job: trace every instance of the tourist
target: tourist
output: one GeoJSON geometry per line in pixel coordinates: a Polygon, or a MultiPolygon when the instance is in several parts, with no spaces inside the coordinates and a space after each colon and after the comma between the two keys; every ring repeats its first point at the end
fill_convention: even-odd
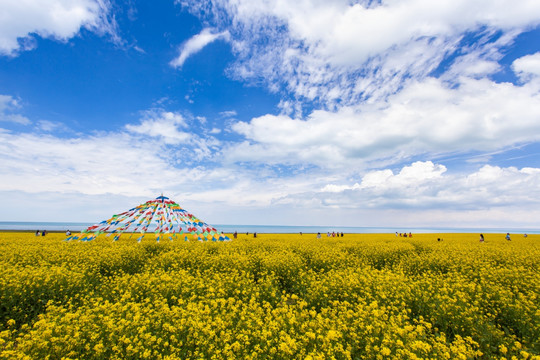
{"type": "Polygon", "coordinates": [[[257,238],[257,234],[255,231],[253,237],[256,238],[257,238]]]}
{"type": "Polygon", "coordinates": [[[506,240],[510,241],[511,240],[510,235],[508,232],[505,237],[506,240]]]}
{"type": "Polygon", "coordinates": [[[70,236],[71,234],[70,230],[68,229],[66,232],[66,236],[70,236]]]}
{"type": "Polygon", "coordinates": [[[238,238],[237,237],[237,232],[235,231],[233,235],[234,239],[238,238]]]}
{"type": "Polygon", "coordinates": [[[318,232],[317,237],[319,240],[321,238],[321,234],[322,233],[318,232]]]}
{"type": "Polygon", "coordinates": [[[38,230],[36,230],[35,236],[40,236],[40,231],[38,230]]]}
{"type": "Polygon", "coordinates": [[[484,238],[483,234],[480,234],[480,239],[479,240],[482,244],[484,242],[484,238]]]}

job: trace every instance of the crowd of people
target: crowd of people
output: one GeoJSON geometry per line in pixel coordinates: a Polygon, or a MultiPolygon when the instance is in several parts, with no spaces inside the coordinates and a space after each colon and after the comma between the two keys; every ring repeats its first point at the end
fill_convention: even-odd
{"type": "MultiPolygon", "coordinates": [[[[327,232],[327,237],[344,237],[344,232],[332,232],[327,232]]],[[[402,233],[395,232],[395,237],[407,237],[412,238],[413,236],[411,232],[407,234],[406,232],[402,233]]],[[[36,230],[35,236],[47,236],[47,230],[39,231],[41,230],[36,230]]],[[[481,243],[485,242],[484,234],[480,234],[479,240],[481,243]]],[[[510,233],[507,233],[505,237],[506,241],[511,241],[510,233]]],[[[236,230],[233,234],[233,238],[236,239],[238,238],[238,234],[236,230]]],[[[66,236],[70,236],[72,231],[68,230],[66,232],[66,236]]],[[[317,233],[317,237],[319,240],[322,236],[320,232],[317,233]]],[[[254,238],[257,238],[257,233],[256,232],[252,233],[254,238]]],[[[437,238],[437,241],[442,241],[442,238],[437,238]]],[[[528,235],[525,232],[524,236],[526,239],[528,235]]],[[[246,236],[248,236],[250,232],[246,232],[246,236]]],[[[302,231],[298,234],[303,235],[302,231]]]]}
{"type": "Polygon", "coordinates": [[[406,232],[402,233],[400,233],[396,232],[395,235],[396,237],[400,236],[398,237],[408,237],[412,238],[412,234],[413,233],[409,232],[408,236],[406,232]]]}

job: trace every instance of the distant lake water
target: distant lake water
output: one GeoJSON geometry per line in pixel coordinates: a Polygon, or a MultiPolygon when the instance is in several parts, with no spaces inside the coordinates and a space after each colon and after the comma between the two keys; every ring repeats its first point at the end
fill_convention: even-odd
{"type": "MultiPolygon", "coordinates": [[[[404,233],[402,232],[422,233],[517,233],[540,234],[540,229],[536,229],[524,228],[520,229],[512,228],[459,228],[445,227],[422,228],[414,227],[409,228],[403,227],[361,227],[339,226],[291,226],[269,225],[224,225],[210,224],[220,231],[227,233],[232,233],[236,231],[240,233],[301,233],[323,233],[332,232],[355,233],[404,233]]],[[[20,231],[24,230],[31,231],[41,230],[54,231],[82,231],[95,223],[61,222],[14,222],[0,221],[0,230],[16,230],[20,231]]]]}

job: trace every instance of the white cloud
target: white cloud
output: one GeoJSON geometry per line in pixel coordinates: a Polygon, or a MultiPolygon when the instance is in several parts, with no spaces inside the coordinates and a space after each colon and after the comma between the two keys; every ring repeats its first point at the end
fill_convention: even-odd
{"type": "Polygon", "coordinates": [[[358,188],[360,189],[369,188],[394,188],[404,186],[414,186],[435,179],[439,179],[447,170],[445,166],[441,165],[435,165],[430,161],[425,162],[415,162],[410,166],[406,166],[397,174],[395,176],[391,170],[374,171],[367,174],[363,177],[361,184],[358,188]]]}
{"type": "Polygon", "coordinates": [[[292,36],[299,39],[307,40],[314,51],[335,64],[349,65],[365,61],[371,57],[387,51],[393,46],[409,45],[411,41],[417,41],[423,38],[449,38],[470,30],[476,30],[480,26],[505,30],[517,27],[526,27],[539,22],[538,14],[540,10],[540,5],[533,1],[526,1],[518,5],[511,1],[500,1],[495,4],[488,0],[464,1],[439,1],[435,3],[428,0],[411,0],[407,1],[382,1],[380,6],[365,7],[361,4],[349,4],[349,2],[327,2],[313,3],[301,2],[294,5],[279,1],[280,6],[265,9],[286,20],[290,27],[292,36]]]}
{"type": "Polygon", "coordinates": [[[525,81],[529,80],[533,77],[540,77],[540,52],[531,55],[529,55],[516,59],[512,64],[512,68],[517,75],[523,80],[525,81]]]}
{"type": "Polygon", "coordinates": [[[28,118],[16,112],[21,109],[20,101],[8,95],[0,95],[0,121],[4,121],[16,123],[24,125],[28,125],[32,122],[28,118]]]}
{"type": "Polygon", "coordinates": [[[403,167],[399,173],[395,174],[390,170],[380,170],[366,173],[359,184],[348,185],[327,184],[319,194],[320,198],[330,197],[341,206],[349,206],[352,202],[375,208],[392,208],[407,207],[433,209],[438,207],[450,210],[486,210],[497,206],[513,207],[530,207],[538,202],[540,179],[540,168],[526,168],[518,169],[514,167],[503,168],[495,166],[485,165],[470,174],[447,174],[446,166],[429,162],[415,162],[410,166],[403,167]],[[341,197],[335,193],[341,193],[341,197]]]}
{"type": "MultiPolygon", "coordinates": [[[[208,132],[196,130],[180,113],[167,111],[160,109],[152,109],[142,113],[142,118],[139,124],[129,124],[124,127],[134,138],[140,138],[144,139],[153,138],[159,145],[164,155],[166,153],[172,163],[179,164],[196,166],[199,161],[212,159],[215,155],[217,147],[221,144],[216,138],[212,136],[212,132],[208,132]]],[[[200,126],[204,127],[206,123],[205,117],[195,117],[200,126]]]]}
{"type": "Polygon", "coordinates": [[[233,118],[237,116],[238,115],[236,111],[234,110],[230,110],[226,111],[223,111],[219,113],[221,117],[226,118],[233,118]]]}
{"type": "Polygon", "coordinates": [[[184,98],[188,103],[193,104],[194,102],[194,101],[189,95],[185,95],[184,98]]]}
{"type": "Polygon", "coordinates": [[[18,114],[2,114],[0,118],[1,121],[7,121],[24,125],[28,125],[32,122],[26,117],[22,115],[18,114]]]}
{"type": "Polygon", "coordinates": [[[158,152],[151,142],[139,141],[135,144],[130,136],[103,134],[83,138],[63,139],[48,135],[1,133],[2,143],[0,150],[2,161],[6,170],[0,177],[1,190],[8,191],[44,192],[48,191],[65,192],[77,192],[85,194],[94,194],[112,193],[128,195],[129,194],[147,194],[150,187],[158,188],[162,181],[154,176],[159,173],[161,179],[173,179],[172,173],[168,169],[165,161],[156,156],[158,152]]]}
{"type": "Polygon", "coordinates": [[[399,90],[407,79],[421,80],[435,70],[443,60],[451,54],[459,55],[454,70],[461,69],[463,74],[476,77],[493,73],[499,69],[495,61],[502,57],[500,50],[512,42],[518,34],[539,24],[540,3],[533,0],[518,2],[507,0],[494,2],[487,0],[430,1],[424,0],[390,1],[307,1],[293,2],[282,0],[259,2],[240,0],[232,2],[225,0],[210,0],[197,2],[180,2],[198,15],[215,23],[218,28],[227,28],[231,35],[231,42],[238,59],[231,72],[238,78],[259,83],[263,80],[271,91],[286,91],[301,101],[317,101],[324,107],[330,109],[344,105],[351,105],[371,98],[380,99],[399,90]],[[464,46],[458,46],[464,37],[475,33],[476,39],[464,46]],[[466,56],[475,53],[475,62],[466,56]]]}
{"type": "Polygon", "coordinates": [[[386,101],[341,108],[337,111],[314,111],[304,120],[291,118],[284,115],[267,115],[255,118],[248,122],[237,122],[231,127],[248,141],[231,146],[227,154],[229,161],[254,161],[295,164],[313,164],[326,168],[359,168],[372,161],[383,164],[395,163],[414,156],[455,152],[480,151],[493,151],[517,144],[540,140],[540,123],[535,109],[540,108],[540,98],[539,87],[533,83],[517,86],[507,83],[497,83],[484,79],[461,78],[458,87],[448,87],[443,81],[428,77],[425,81],[411,83],[399,93],[388,97],[386,101]]]}
{"type": "Polygon", "coordinates": [[[186,167],[176,163],[160,140],[151,138],[145,139],[133,136],[128,133],[105,133],[79,138],[61,138],[49,135],[27,133],[15,134],[3,130],[0,134],[0,160],[4,170],[0,175],[0,191],[19,191],[31,193],[52,192],[97,195],[110,193],[127,196],[151,196],[160,191],[194,191],[198,182],[207,184],[213,182],[219,183],[223,177],[223,173],[197,166],[186,167]]]}
{"type": "Polygon", "coordinates": [[[9,0],[3,0],[0,4],[0,54],[14,56],[21,50],[29,50],[36,46],[31,37],[35,35],[45,38],[51,38],[56,40],[65,41],[77,35],[82,27],[101,33],[108,33],[118,41],[115,29],[116,25],[114,20],[108,18],[111,4],[106,0],[27,0],[23,1],[9,0]]]}
{"type": "Polygon", "coordinates": [[[45,120],[42,120],[38,121],[38,126],[40,130],[47,132],[49,132],[61,130],[68,130],[68,128],[63,124],[62,123],[45,120]]]}
{"type": "Polygon", "coordinates": [[[138,134],[161,138],[166,144],[178,144],[183,142],[187,142],[190,138],[191,134],[187,132],[179,131],[179,128],[186,128],[187,125],[185,120],[181,114],[162,110],[151,110],[145,112],[140,124],[136,125],[130,124],[126,125],[126,129],[130,132],[138,134]]]}
{"type": "Polygon", "coordinates": [[[175,163],[172,153],[183,151],[194,152],[196,145],[191,148],[174,147],[171,153],[161,136],[142,136],[133,132],[103,133],[82,137],[62,138],[51,135],[12,132],[0,130],[0,161],[4,169],[0,174],[0,191],[9,213],[4,211],[0,216],[5,219],[15,219],[13,213],[25,220],[60,220],[49,215],[55,213],[65,221],[97,221],[119,210],[153,197],[162,192],[211,223],[320,224],[410,226],[450,224],[450,219],[464,220],[459,226],[474,220],[474,224],[529,225],[536,221],[540,186],[540,169],[484,166],[471,173],[450,173],[444,165],[429,161],[412,163],[397,170],[384,169],[370,171],[359,177],[354,176],[354,169],[338,172],[313,169],[285,176],[252,165],[230,166],[224,164],[185,166],[175,163]],[[35,211],[28,213],[28,203],[48,199],[46,208],[34,207],[35,211]],[[519,214],[519,218],[504,216],[507,211],[519,214]]]}
{"type": "MultiPolygon", "coordinates": [[[[361,194],[363,204],[376,202],[380,203],[389,201],[398,203],[403,202],[411,202],[416,198],[425,194],[426,188],[430,187],[444,186],[446,181],[443,179],[443,175],[447,170],[444,165],[434,164],[430,161],[422,162],[419,161],[404,167],[396,175],[389,169],[370,171],[364,175],[360,183],[356,182],[354,185],[334,184],[327,184],[321,189],[321,193],[342,193],[346,191],[349,197],[349,192],[361,194]]],[[[345,205],[348,205],[349,199],[345,205]]]]}
{"type": "Polygon", "coordinates": [[[477,54],[475,54],[471,56],[463,56],[457,59],[454,63],[449,71],[445,74],[445,78],[449,79],[449,78],[457,76],[463,76],[481,78],[498,72],[502,67],[495,61],[486,60],[478,57],[477,54]]]}
{"type": "MultiPolygon", "coordinates": [[[[166,111],[162,109],[154,109],[143,112],[140,124],[126,125],[125,131],[101,133],[77,137],[61,137],[47,132],[58,129],[61,124],[49,121],[38,121],[37,126],[24,132],[14,132],[0,128],[0,159],[3,169],[0,175],[0,191],[35,193],[77,193],[89,195],[97,195],[111,193],[128,196],[150,196],[157,191],[182,189],[186,192],[197,187],[192,184],[219,184],[225,177],[226,171],[215,171],[213,166],[207,168],[201,162],[214,156],[218,143],[212,136],[204,136],[192,132],[186,119],[178,113],[166,111]]],[[[11,107],[20,108],[18,99],[3,95],[0,99],[0,113],[11,107]]]]}
{"type": "Polygon", "coordinates": [[[180,52],[179,56],[174,59],[170,62],[170,65],[176,68],[181,68],[186,60],[191,56],[196,53],[202,50],[206,46],[211,43],[217,40],[222,39],[227,40],[229,37],[229,33],[226,31],[218,33],[214,33],[213,29],[205,28],[198,34],[187,40],[180,48],[180,52]]]}
{"type": "MultiPolygon", "coordinates": [[[[273,199],[265,212],[265,219],[275,217],[279,218],[278,224],[348,225],[359,226],[403,226],[407,228],[423,226],[478,227],[536,227],[540,201],[540,168],[529,168],[501,167],[485,165],[469,173],[449,172],[444,165],[428,161],[412,163],[396,171],[385,169],[367,172],[358,180],[347,183],[344,176],[327,177],[316,173],[280,180],[280,189],[272,187],[273,181],[266,184],[266,192],[262,199],[273,199]],[[279,212],[281,217],[274,215],[279,212]]],[[[244,191],[253,189],[252,185],[234,196],[250,198],[244,191]]],[[[260,209],[266,205],[261,204],[253,209],[260,209]]]]}
{"type": "Polygon", "coordinates": [[[0,112],[3,112],[8,109],[14,108],[18,108],[20,107],[19,102],[18,100],[13,98],[12,96],[6,95],[0,95],[0,112]]]}

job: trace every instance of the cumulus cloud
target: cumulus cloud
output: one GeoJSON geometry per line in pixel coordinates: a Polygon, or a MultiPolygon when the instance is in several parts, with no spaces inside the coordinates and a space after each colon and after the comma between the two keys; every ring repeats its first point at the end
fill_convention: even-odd
{"type": "Polygon", "coordinates": [[[178,130],[181,128],[186,128],[187,124],[183,116],[178,113],[161,110],[150,110],[143,113],[143,118],[140,124],[127,124],[126,128],[129,132],[146,135],[153,137],[158,137],[168,144],[177,144],[188,141],[192,137],[190,133],[178,130]]]}
{"type": "Polygon", "coordinates": [[[330,109],[335,106],[355,104],[360,100],[382,98],[399,90],[409,78],[421,80],[437,68],[443,60],[454,56],[456,63],[465,73],[476,76],[493,73],[498,67],[495,61],[502,57],[500,50],[512,42],[518,34],[539,24],[540,3],[534,1],[514,2],[507,0],[494,3],[488,0],[432,2],[428,0],[386,1],[333,1],[325,2],[315,1],[293,2],[274,0],[264,2],[215,0],[209,0],[195,3],[179,1],[194,13],[214,23],[217,28],[226,28],[231,35],[231,42],[238,59],[230,71],[240,79],[266,84],[271,90],[289,92],[300,101],[318,101],[320,105],[330,109]],[[466,40],[472,42],[459,46],[469,34],[476,34],[466,40]],[[475,60],[468,58],[469,54],[475,54],[475,60]]]}
{"type": "Polygon", "coordinates": [[[113,19],[109,15],[111,4],[106,0],[77,0],[73,1],[59,0],[42,0],[18,1],[9,0],[0,2],[1,19],[0,24],[0,54],[11,56],[15,56],[19,51],[32,49],[35,45],[31,38],[35,35],[45,38],[49,38],[61,41],[65,41],[77,35],[82,27],[102,34],[107,33],[117,40],[116,25],[113,19]]]}
{"type": "Polygon", "coordinates": [[[298,177],[283,181],[282,188],[285,195],[278,197],[279,193],[270,187],[268,193],[274,195],[271,208],[275,208],[282,212],[295,213],[295,220],[301,219],[307,224],[327,225],[334,224],[354,224],[362,226],[405,226],[406,228],[424,226],[473,227],[486,226],[499,228],[507,226],[523,227],[528,226],[534,228],[537,221],[539,200],[540,168],[528,168],[504,167],[485,165],[468,172],[449,171],[445,165],[426,161],[419,161],[395,170],[386,168],[366,172],[355,181],[350,181],[350,174],[344,177],[316,175],[311,173],[309,179],[298,177]]]}
{"type": "MultiPolygon", "coordinates": [[[[263,168],[248,166],[229,166],[218,162],[184,166],[174,161],[173,153],[187,151],[193,154],[197,146],[193,144],[191,149],[165,143],[160,131],[154,131],[155,136],[145,136],[133,131],[110,132],[81,137],[60,138],[51,134],[21,133],[0,130],[0,160],[4,170],[0,174],[0,191],[5,199],[17,199],[10,211],[16,211],[17,205],[29,203],[33,199],[50,199],[47,209],[36,213],[45,216],[56,208],[58,199],[67,200],[58,210],[61,214],[67,204],[81,211],[76,214],[66,214],[66,219],[80,220],[83,215],[90,221],[109,215],[113,204],[117,206],[120,201],[130,207],[136,201],[143,200],[164,192],[196,213],[210,215],[207,220],[235,223],[316,224],[339,224],[339,220],[359,224],[357,217],[362,215],[363,225],[383,224],[383,219],[395,227],[411,219],[408,214],[415,208],[416,224],[425,224],[425,212],[430,211],[430,220],[435,224],[467,214],[476,221],[504,220],[504,211],[519,211],[519,207],[538,208],[540,181],[540,169],[491,166],[487,164],[469,173],[450,172],[444,164],[427,161],[418,161],[396,170],[384,167],[366,172],[355,180],[354,171],[337,172],[312,169],[284,176],[263,168]],[[81,210],[81,204],[74,201],[84,199],[86,205],[81,210]],[[387,216],[398,216],[399,221],[395,221],[387,216]],[[116,194],[113,201],[109,194],[116,194]]],[[[538,214],[532,210],[520,217],[521,224],[530,224],[538,214]]],[[[190,125],[183,117],[175,117],[173,112],[168,120],[183,128],[190,125]]],[[[143,117],[137,126],[141,126],[147,119],[143,117]]],[[[163,111],[161,118],[168,118],[163,111]]],[[[145,131],[154,132],[149,126],[145,131]]]]}
{"type": "Polygon", "coordinates": [[[334,204],[349,208],[357,203],[364,207],[384,208],[391,204],[394,207],[431,207],[435,201],[448,205],[448,199],[441,199],[438,193],[448,185],[447,179],[443,174],[448,170],[444,165],[435,164],[430,161],[422,162],[418,161],[409,166],[405,166],[396,174],[390,169],[371,171],[365,174],[360,181],[352,185],[340,184],[326,184],[319,193],[322,202],[327,203],[331,198],[334,204]]]}
{"type": "Polygon", "coordinates": [[[395,163],[414,156],[426,156],[443,153],[475,151],[491,151],[517,144],[540,140],[540,125],[535,109],[540,107],[539,87],[533,84],[518,86],[507,83],[495,83],[486,79],[463,78],[457,87],[447,86],[442,80],[428,78],[420,82],[413,82],[401,91],[378,103],[344,107],[336,111],[317,110],[312,113],[304,120],[282,115],[267,115],[255,118],[248,122],[237,122],[231,128],[245,137],[247,141],[232,146],[228,153],[229,161],[259,161],[313,164],[326,168],[341,167],[357,167],[370,161],[395,163]]]}
{"type": "Polygon", "coordinates": [[[517,75],[523,80],[526,81],[531,79],[535,77],[540,77],[540,52],[531,55],[529,55],[516,59],[512,64],[512,68],[517,75]]]}
{"type": "Polygon", "coordinates": [[[409,166],[403,167],[399,173],[395,175],[391,170],[374,171],[369,173],[364,176],[358,189],[375,188],[398,188],[404,186],[413,186],[437,179],[441,178],[442,174],[447,171],[446,166],[438,164],[436,165],[430,161],[425,162],[416,162],[409,166]]]}
{"type": "Polygon", "coordinates": [[[187,119],[178,112],[172,112],[161,109],[153,109],[142,112],[142,117],[139,124],[126,124],[125,129],[136,139],[152,139],[159,144],[160,151],[163,155],[168,157],[170,162],[177,165],[177,164],[196,166],[201,160],[212,160],[216,155],[219,150],[220,145],[220,141],[213,136],[215,132],[211,130],[207,132],[205,126],[207,120],[203,117],[198,117],[187,119]]]}
{"type": "Polygon", "coordinates": [[[171,66],[175,68],[181,68],[186,60],[191,56],[196,53],[200,51],[209,44],[217,40],[222,39],[227,40],[229,37],[229,33],[226,31],[215,33],[213,29],[205,28],[199,34],[195,35],[186,41],[180,48],[180,54],[174,59],[170,63],[171,66]]]}
{"type": "Polygon", "coordinates": [[[309,166],[314,165],[323,169],[355,169],[380,168],[415,158],[430,158],[441,154],[496,151],[518,144],[538,141],[539,126],[534,111],[540,104],[538,83],[527,81],[535,71],[530,58],[515,62],[513,68],[524,80],[522,85],[493,82],[489,77],[504,69],[499,61],[519,34],[540,24],[540,3],[528,1],[517,4],[508,0],[494,4],[488,0],[431,2],[427,0],[387,1],[371,1],[291,2],[275,0],[265,2],[210,0],[196,3],[177,1],[219,29],[227,29],[237,60],[229,71],[238,79],[265,85],[272,91],[281,91],[280,114],[269,114],[231,124],[231,129],[244,137],[244,141],[227,145],[223,155],[229,163],[242,163],[309,166]]]}
{"type": "Polygon", "coordinates": [[[377,209],[392,208],[420,208],[429,209],[442,208],[449,211],[461,210],[466,211],[472,210],[476,211],[485,210],[495,207],[508,207],[515,208],[523,206],[528,207],[537,204],[540,193],[537,189],[540,184],[540,169],[527,167],[520,169],[513,167],[502,168],[497,166],[485,165],[470,174],[456,173],[448,174],[445,165],[428,162],[414,162],[409,166],[404,166],[397,174],[389,169],[368,172],[362,177],[361,181],[351,185],[343,184],[327,184],[317,193],[317,197],[324,203],[330,199],[339,205],[350,207],[355,204],[360,207],[368,207],[377,209]]]}

